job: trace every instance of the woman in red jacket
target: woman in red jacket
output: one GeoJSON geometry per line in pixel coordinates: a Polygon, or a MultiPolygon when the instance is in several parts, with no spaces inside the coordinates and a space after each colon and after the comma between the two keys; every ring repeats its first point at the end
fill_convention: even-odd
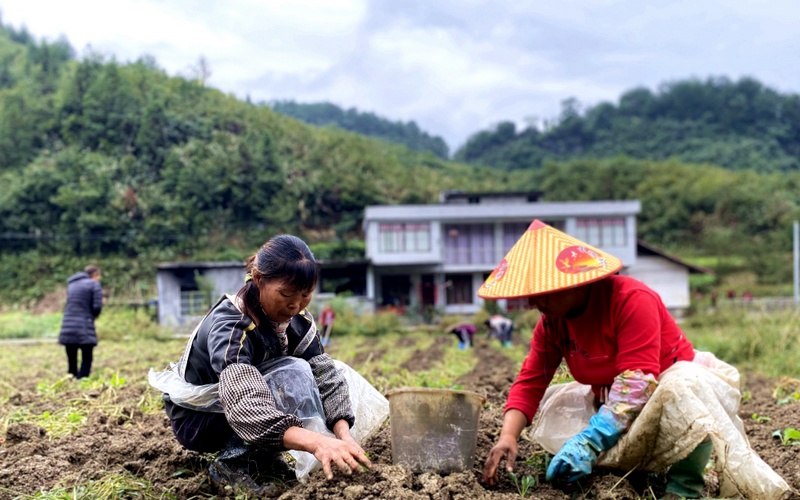
{"type": "MultiPolygon", "coordinates": [[[[518,452],[517,440],[525,427],[531,424],[556,371],[564,360],[576,382],[590,386],[594,396],[594,412],[586,427],[563,444],[553,458],[546,473],[546,480],[573,482],[591,473],[600,454],[614,447],[650,399],[659,383],[659,376],[677,362],[695,360],[695,351],[667,310],[658,294],[644,284],[630,277],[618,275],[622,261],[538,221],[534,221],[526,232],[480,288],[479,295],[487,299],[528,297],[530,305],[543,313],[534,330],[530,351],[508,395],[501,434],[485,461],[483,480],[490,485],[497,484],[497,471],[501,460],[505,460],[507,470],[511,471],[518,452]]],[[[713,448],[708,436],[703,435],[668,469],[667,497],[700,498],[704,493],[704,470],[713,448]]]]}

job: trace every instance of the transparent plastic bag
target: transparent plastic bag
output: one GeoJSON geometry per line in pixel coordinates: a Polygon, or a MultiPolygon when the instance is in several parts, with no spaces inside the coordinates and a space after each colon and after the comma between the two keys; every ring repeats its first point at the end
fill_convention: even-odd
{"type": "Polygon", "coordinates": [[[179,406],[199,411],[222,413],[223,409],[219,401],[218,384],[195,385],[185,381],[178,373],[176,363],[170,363],[169,369],[157,372],[151,368],[148,374],[148,379],[151,386],[168,395],[171,401],[179,406]]]}
{"type": "MultiPolygon", "coordinates": [[[[300,418],[305,429],[330,437],[335,437],[326,426],[324,409],[310,365],[300,358],[283,357],[266,362],[258,367],[275,398],[277,408],[284,413],[292,413],[300,418]]],[[[359,445],[376,432],[389,415],[389,401],[347,364],[334,359],[335,367],[347,382],[350,400],[356,423],[350,432],[359,445]]],[[[151,386],[169,395],[171,401],[179,406],[201,411],[223,413],[219,399],[218,384],[195,385],[187,382],[177,373],[177,364],[171,363],[169,369],[159,372],[150,369],[148,377],[151,386]]],[[[322,466],[311,453],[293,450],[288,453],[294,458],[297,478],[301,481],[306,480],[309,474],[322,466]]]]}
{"type": "Polygon", "coordinates": [[[594,404],[594,396],[590,386],[572,382],[548,386],[541,402],[536,420],[533,426],[528,432],[531,438],[537,442],[547,451],[552,454],[556,454],[564,444],[568,440],[588,426],[589,418],[595,413],[594,404]]]}
{"type": "MultiPolygon", "coordinates": [[[[329,431],[325,423],[325,414],[316,383],[308,363],[296,358],[279,358],[270,364],[259,368],[270,374],[265,378],[275,398],[278,409],[285,413],[292,413],[300,418],[305,429],[330,437],[335,438],[334,434],[329,431]]],[[[389,401],[347,364],[334,359],[334,365],[347,383],[352,410],[355,416],[355,424],[350,433],[357,443],[361,444],[378,430],[389,414],[389,401]]],[[[295,460],[295,469],[298,480],[305,481],[310,473],[321,468],[321,464],[311,453],[292,450],[288,452],[295,460]]]]}

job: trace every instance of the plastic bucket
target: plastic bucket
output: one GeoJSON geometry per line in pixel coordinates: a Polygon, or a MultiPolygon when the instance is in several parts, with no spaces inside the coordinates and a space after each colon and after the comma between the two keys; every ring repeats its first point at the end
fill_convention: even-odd
{"type": "Polygon", "coordinates": [[[390,423],[392,458],[394,464],[406,466],[416,472],[427,472],[448,473],[470,469],[473,464],[480,414],[485,398],[473,392],[443,389],[406,388],[391,391],[386,394],[390,404],[390,423]]]}

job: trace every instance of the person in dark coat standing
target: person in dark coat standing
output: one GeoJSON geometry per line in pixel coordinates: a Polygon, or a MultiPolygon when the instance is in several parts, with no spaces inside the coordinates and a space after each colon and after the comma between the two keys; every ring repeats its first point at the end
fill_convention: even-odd
{"type": "Polygon", "coordinates": [[[93,356],[93,348],[98,344],[95,326],[95,319],[100,315],[104,301],[101,283],[101,270],[96,265],[87,265],[83,272],[76,273],[68,278],[67,299],[59,337],[59,343],[65,346],[68,362],[68,372],[78,379],[86,377],[90,374],[93,356]],[[78,370],[78,353],[79,349],[81,353],[81,364],[78,370]]]}

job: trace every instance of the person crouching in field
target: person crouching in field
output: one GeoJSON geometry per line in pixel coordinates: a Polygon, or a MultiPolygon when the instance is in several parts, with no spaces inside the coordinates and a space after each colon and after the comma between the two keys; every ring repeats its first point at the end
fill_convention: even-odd
{"type": "Polygon", "coordinates": [[[790,487],[750,448],[737,410],[741,397],[738,371],[712,354],[696,351],[668,312],[659,295],[637,279],[616,274],[622,267],[621,260],[538,221],[534,221],[477,292],[483,299],[527,298],[542,314],[533,332],[530,350],[508,394],[500,436],[486,458],[482,480],[489,485],[497,484],[497,472],[502,459],[508,472],[512,471],[518,454],[518,437],[540,412],[530,436],[553,455],[546,472],[546,481],[573,483],[591,474],[597,466],[624,470],[667,471],[664,498],[699,498],[704,496],[704,472],[713,450],[722,497],[777,499],[785,497],[790,487]],[[548,386],[563,360],[576,382],[548,386]]]}
{"type": "Polygon", "coordinates": [[[336,468],[347,474],[371,465],[366,453],[351,434],[355,421],[347,382],[323,347],[313,319],[307,308],[319,276],[318,266],[308,246],[296,236],[278,235],[266,242],[248,262],[245,284],[235,296],[223,296],[196,328],[176,369],[189,389],[218,388],[218,407],[211,410],[180,402],[183,387],[165,393],[166,408],[175,437],[188,450],[219,454],[208,469],[212,480],[220,486],[229,485],[261,494],[274,489],[274,479],[285,481],[294,477],[294,471],[283,461],[280,451],[297,450],[311,453],[321,465],[327,478],[331,479],[336,468]],[[319,413],[327,435],[307,429],[304,418],[309,411],[319,413]]]}
{"type": "Polygon", "coordinates": [[[496,338],[500,341],[503,347],[511,347],[514,324],[512,320],[500,314],[495,314],[485,320],[484,324],[487,328],[487,339],[496,338]]]}
{"type": "Polygon", "coordinates": [[[472,323],[458,323],[456,324],[445,328],[446,333],[455,335],[458,340],[458,349],[463,350],[474,346],[474,336],[477,330],[477,328],[472,323]]]}

